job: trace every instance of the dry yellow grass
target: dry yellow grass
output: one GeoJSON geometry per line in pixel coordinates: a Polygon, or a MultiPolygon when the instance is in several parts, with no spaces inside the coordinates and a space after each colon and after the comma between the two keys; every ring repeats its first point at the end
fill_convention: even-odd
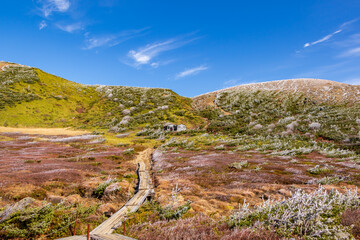
{"type": "Polygon", "coordinates": [[[22,128],[4,127],[0,127],[0,132],[20,132],[26,134],[31,134],[50,135],[67,135],[71,136],[87,134],[91,132],[89,132],[84,130],[74,130],[66,128],[22,128]]]}
{"type": "Polygon", "coordinates": [[[8,64],[4,62],[0,62],[0,71],[2,71],[2,67],[8,64]]]}
{"type": "Polygon", "coordinates": [[[2,68],[5,66],[19,66],[19,64],[10,63],[2,61],[0,61],[0,71],[2,71],[2,68]]]}

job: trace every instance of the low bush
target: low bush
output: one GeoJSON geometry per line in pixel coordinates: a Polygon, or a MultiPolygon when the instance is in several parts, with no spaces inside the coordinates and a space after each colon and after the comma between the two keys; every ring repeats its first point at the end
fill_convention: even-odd
{"type": "Polygon", "coordinates": [[[129,235],[136,238],[140,239],[155,240],[159,239],[168,240],[241,240],[279,240],[284,239],[279,236],[273,231],[262,228],[254,228],[232,229],[223,221],[201,214],[197,214],[197,215],[177,220],[164,221],[156,221],[151,223],[147,222],[131,226],[129,230],[129,235]]]}
{"type": "Polygon", "coordinates": [[[287,237],[298,236],[307,239],[351,239],[350,228],[341,224],[341,215],[345,210],[358,208],[360,201],[357,191],[349,190],[344,194],[334,190],[330,191],[325,190],[323,187],[319,187],[317,190],[311,193],[307,193],[303,190],[298,190],[288,199],[281,202],[274,202],[270,200],[265,201],[254,209],[250,209],[248,204],[244,203],[229,219],[229,224],[233,227],[237,227],[252,226],[258,222],[266,227],[273,228],[279,235],[287,237]]]}
{"type": "Polygon", "coordinates": [[[248,161],[244,160],[246,161],[234,162],[229,165],[230,168],[240,169],[247,168],[249,166],[248,161]]]}
{"type": "Polygon", "coordinates": [[[318,180],[317,181],[318,184],[325,185],[336,184],[341,182],[345,180],[347,178],[343,176],[332,176],[330,177],[325,177],[318,180]]]}
{"type": "Polygon", "coordinates": [[[317,175],[331,172],[332,170],[327,167],[321,167],[318,165],[317,165],[313,168],[307,169],[307,172],[311,173],[309,174],[317,175]]]}
{"type": "Polygon", "coordinates": [[[117,181],[117,179],[109,179],[103,183],[99,184],[97,188],[93,191],[92,196],[96,198],[100,199],[102,198],[107,187],[112,183],[117,181]]]}
{"type": "Polygon", "coordinates": [[[356,239],[359,239],[360,237],[360,209],[356,209],[352,210],[351,209],[344,211],[341,216],[341,224],[342,224],[351,228],[351,231],[353,235],[356,239]]]}
{"type": "Polygon", "coordinates": [[[66,205],[61,203],[54,205],[50,203],[47,203],[40,207],[29,207],[10,216],[10,218],[0,224],[0,239],[7,239],[48,239],[65,236],[71,234],[70,227],[73,225],[76,218],[76,213],[78,213],[80,221],[95,213],[95,212],[99,205],[89,207],[79,206],[74,204],[66,205]]]}
{"type": "Polygon", "coordinates": [[[135,153],[134,148],[129,148],[123,151],[124,156],[125,155],[133,155],[135,153]]]}

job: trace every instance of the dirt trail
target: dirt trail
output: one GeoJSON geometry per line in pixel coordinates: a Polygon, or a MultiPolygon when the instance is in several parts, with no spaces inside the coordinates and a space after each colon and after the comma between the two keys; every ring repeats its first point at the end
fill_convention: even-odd
{"type": "MultiPolygon", "coordinates": [[[[133,162],[138,165],[138,170],[137,170],[139,178],[138,189],[136,193],[122,208],[96,228],[90,232],[90,239],[96,240],[119,239],[117,240],[126,239],[133,239],[122,235],[112,233],[117,228],[121,226],[123,221],[129,213],[132,213],[137,211],[146,199],[153,192],[152,185],[149,173],[151,156],[153,149],[149,148],[139,153],[139,154],[133,162]]],[[[85,240],[87,236],[71,236],[73,237],[61,238],[63,240],[85,240]]]]}

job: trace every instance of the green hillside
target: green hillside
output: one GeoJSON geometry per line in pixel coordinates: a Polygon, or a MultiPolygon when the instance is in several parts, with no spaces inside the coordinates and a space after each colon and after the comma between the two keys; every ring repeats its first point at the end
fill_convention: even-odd
{"type": "Polygon", "coordinates": [[[180,96],[169,89],[124,87],[118,86],[91,86],[75,83],[47,73],[35,68],[15,65],[6,67],[0,74],[0,124],[6,126],[47,127],[69,127],[93,129],[97,128],[104,129],[111,129],[114,133],[145,126],[156,127],[165,122],[183,123],[193,127],[200,123],[199,117],[195,116],[191,106],[191,100],[180,96]]]}

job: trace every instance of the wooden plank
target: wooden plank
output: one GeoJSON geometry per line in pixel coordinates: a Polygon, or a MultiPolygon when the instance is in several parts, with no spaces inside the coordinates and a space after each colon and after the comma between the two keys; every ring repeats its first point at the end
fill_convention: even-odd
{"type": "Polygon", "coordinates": [[[121,225],[124,219],[127,214],[135,212],[139,209],[141,205],[151,193],[150,184],[150,180],[149,175],[147,171],[145,162],[141,161],[142,162],[138,162],[138,166],[139,184],[138,183],[139,188],[137,193],[120,209],[108,219],[106,220],[91,232],[92,235],[97,234],[95,235],[104,234],[111,234],[115,229],[121,225]]]}
{"type": "Polygon", "coordinates": [[[95,235],[91,235],[91,240],[136,240],[136,239],[128,237],[123,235],[117,234],[93,234],[95,235]]]}
{"type": "MultiPolygon", "coordinates": [[[[139,177],[138,190],[134,196],[122,207],[114,214],[109,218],[102,223],[100,225],[90,232],[90,239],[95,240],[137,240],[135,239],[118,234],[112,234],[115,229],[122,225],[124,218],[130,213],[136,212],[140,207],[146,199],[153,191],[151,187],[151,181],[150,176],[146,168],[146,164],[143,159],[144,156],[148,156],[149,152],[151,156],[152,150],[147,149],[140,154],[138,159],[141,159],[138,163],[138,168],[137,172],[139,177]]],[[[86,236],[71,236],[73,237],[61,238],[63,240],[86,240],[86,236]]]]}
{"type": "Polygon", "coordinates": [[[87,236],[83,235],[79,235],[77,236],[73,236],[62,238],[57,239],[59,240],[87,240],[87,236]]]}
{"type": "Polygon", "coordinates": [[[114,233],[116,234],[112,234],[115,235],[120,236],[125,240],[136,240],[136,239],[126,236],[118,234],[114,233]]]}

